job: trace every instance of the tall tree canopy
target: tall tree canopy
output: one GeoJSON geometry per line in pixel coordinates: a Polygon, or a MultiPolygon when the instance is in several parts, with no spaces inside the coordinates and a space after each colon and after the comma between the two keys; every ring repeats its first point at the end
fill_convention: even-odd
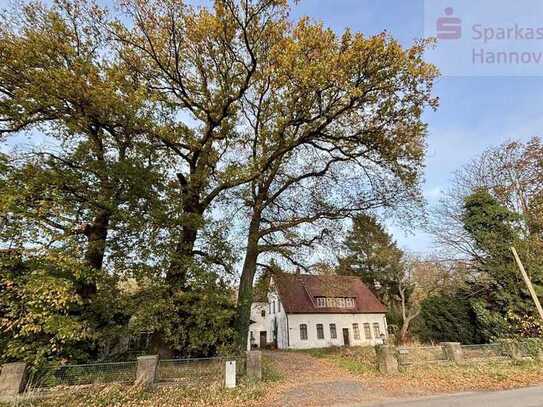
{"type": "Polygon", "coordinates": [[[287,1],[240,1],[228,0],[215,1],[213,7],[196,9],[186,5],[181,0],[167,1],[160,0],[146,1],[123,1],[124,16],[133,24],[125,24],[121,19],[111,25],[112,38],[121,58],[146,85],[164,114],[164,129],[152,135],[173,157],[171,171],[175,173],[182,216],[181,232],[177,235],[168,277],[170,284],[184,286],[186,262],[205,253],[195,247],[199,232],[204,228],[204,218],[222,192],[240,185],[254,178],[259,157],[251,157],[247,148],[250,141],[242,126],[246,112],[242,102],[255,91],[258,79],[269,66],[272,48],[277,45],[286,26],[287,1]]]}
{"type": "Polygon", "coordinates": [[[537,264],[542,261],[540,256],[533,256],[529,239],[524,238],[522,231],[522,226],[519,221],[521,217],[500,204],[488,191],[480,190],[465,198],[463,219],[465,228],[474,242],[478,253],[473,266],[478,278],[475,284],[479,289],[478,301],[474,303],[475,308],[483,326],[486,337],[490,339],[501,336],[514,334],[519,331],[523,317],[532,313],[535,309],[528,292],[514,262],[510,250],[511,246],[517,247],[523,255],[531,253],[529,263],[532,281],[539,292],[541,292],[542,275],[537,264]]]}
{"type": "MultiPolygon", "coordinates": [[[[106,241],[119,241],[131,235],[128,225],[137,219],[126,215],[139,213],[152,192],[154,181],[160,177],[155,170],[157,155],[146,142],[144,137],[152,110],[145,92],[131,76],[125,66],[107,56],[110,48],[100,26],[103,22],[103,11],[79,2],[59,2],[51,8],[35,3],[27,4],[15,20],[4,19],[0,31],[0,133],[7,134],[24,131],[41,140],[31,149],[11,158],[11,173],[2,193],[12,198],[3,201],[3,213],[9,216],[11,235],[3,236],[13,246],[39,245],[43,247],[60,246],[80,253],[85,266],[93,273],[102,268],[106,254],[106,241]]],[[[90,283],[79,290],[84,298],[94,294],[96,287],[90,283]]]]}
{"type": "Polygon", "coordinates": [[[358,215],[353,221],[352,228],[344,242],[345,257],[340,258],[339,272],[346,274],[360,276],[365,283],[375,291],[381,301],[394,306],[398,293],[398,275],[402,273],[404,254],[397,246],[391,236],[378,221],[375,217],[368,215],[358,215]]]}
{"type": "Polygon", "coordinates": [[[541,287],[541,267],[543,256],[540,203],[542,194],[543,169],[542,164],[543,151],[539,137],[526,142],[511,141],[489,149],[455,174],[451,190],[445,191],[441,201],[434,211],[430,228],[436,239],[448,252],[448,256],[461,257],[467,271],[465,275],[467,286],[452,295],[464,302],[468,300],[477,318],[478,328],[485,341],[516,334],[523,335],[539,335],[543,330],[534,315],[534,307],[513,259],[510,248],[513,244],[519,253],[539,294],[543,294],[541,287]]]}
{"type": "Polygon", "coordinates": [[[517,215],[522,234],[530,239],[534,247],[541,245],[541,203],[543,187],[543,166],[541,158],[543,154],[543,147],[539,138],[534,138],[526,143],[515,141],[507,142],[499,146],[490,148],[455,173],[451,181],[452,188],[443,192],[443,196],[437,206],[433,210],[433,215],[429,224],[429,231],[435,236],[436,240],[454,256],[461,256],[468,258],[477,255],[477,250],[464,225],[462,214],[466,197],[480,189],[486,190],[501,205],[517,215]]]}

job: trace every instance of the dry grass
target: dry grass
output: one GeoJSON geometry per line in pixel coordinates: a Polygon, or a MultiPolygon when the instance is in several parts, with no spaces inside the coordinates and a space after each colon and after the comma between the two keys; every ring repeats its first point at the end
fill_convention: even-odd
{"type": "MultiPolygon", "coordinates": [[[[49,407],[107,407],[196,406],[200,407],[223,406],[285,406],[283,396],[295,389],[313,389],[320,384],[354,380],[362,384],[366,395],[363,400],[369,403],[398,398],[470,391],[499,390],[524,387],[543,383],[543,363],[530,360],[519,362],[507,360],[497,360],[470,362],[460,366],[440,363],[414,365],[404,369],[396,375],[382,376],[376,369],[374,348],[349,348],[280,353],[273,355],[273,363],[265,356],[263,370],[265,380],[261,383],[252,383],[243,379],[236,389],[226,390],[220,382],[203,385],[194,384],[181,386],[173,383],[160,386],[148,391],[124,385],[70,387],[51,394],[46,398],[21,401],[18,405],[28,407],[40,406],[49,407]]],[[[313,404],[305,405],[321,405],[316,398],[313,404]]],[[[312,397],[308,393],[308,403],[312,397]]]]}
{"type": "Polygon", "coordinates": [[[376,367],[374,348],[351,348],[321,353],[317,352],[313,354],[347,370],[358,377],[372,389],[377,391],[385,397],[400,397],[471,391],[502,390],[543,384],[543,363],[533,360],[527,360],[519,362],[504,360],[475,361],[460,365],[445,363],[424,363],[401,369],[400,373],[390,376],[381,376],[376,367]]]}
{"type": "Polygon", "coordinates": [[[200,406],[204,407],[217,406],[256,406],[263,393],[263,385],[251,383],[243,383],[235,389],[227,390],[222,385],[196,386],[161,385],[149,390],[123,385],[111,385],[91,386],[77,389],[69,388],[57,390],[46,397],[24,400],[17,404],[22,407],[56,407],[60,406],[71,407],[116,407],[187,406],[200,406]]]}
{"type": "Polygon", "coordinates": [[[387,382],[390,386],[407,388],[414,392],[433,393],[449,393],[469,391],[501,390],[524,387],[543,383],[543,364],[535,361],[524,361],[520,362],[506,361],[491,361],[472,363],[460,366],[456,365],[439,365],[419,366],[408,369],[400,375],[390,378],[387,382]]]}
{"type": "MultiPolygon", "coordinates": [[[[282,379],[281,375],[265,360],[263,367],[263,382],[258,384],[243,378],[235,389],[225,389],[221,381],[205,381],[201,382],[189,381],[181,385],[180,382],[163,384],[147,390],[122,384],[106,385],[74,386],[59,388],[41,397],[25,397],[17,400],[16,405],[22,407],[129,407],[154,407],[181,406],[209,407],[222,406],[226,407],[245,406],[259,406],[266,397],[265,389],[282,379]]],[[[175,368],[171,366],[165,366],[164,372],[178,377],[179,371],[169,371],[175,368]]],[[[14,405],[0,403],[1,407],[14,405]]],[[[213,368],[213,373],[218,369],[213,368]]]]}

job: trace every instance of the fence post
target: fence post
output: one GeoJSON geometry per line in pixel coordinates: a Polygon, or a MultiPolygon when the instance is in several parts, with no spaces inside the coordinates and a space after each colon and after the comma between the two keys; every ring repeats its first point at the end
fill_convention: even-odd
{"type": "Polygon", "coordinates": [[[146,356],[138,357],[137,360],[136,385],[145,387],[153,385],[156,382],[159,357],[158,355],[154,355],[150,356],[146,356]]]}
{"type": "Polygon", "coordinates": [[[376,345],[375,349],[377,357],[377,362],[379,371],[383,374],[393,374],[398,372],[398,362],[395,356],[396,352],[396,348],[394,346],[386,345],[376,345]]]}
{"type": "Polygon", "coordinates": [[[444,342],[440,344],[442,348],[445,359],[451,361],[455,363],[462,363],[464,360],[463,351],[460,343],[454,342],[444,342]]]}
{"type": "Polygon", "coordinates": [[[400,347],[397,351],[397,358],[399,366],[405,366],[409,365],[409,349],[400,347]]]}
{"type": "Polygon", "coordinates": [[[225,387],[230,389],[236,387],[236,361],[226,361],[225,368],[225,387]]]}
{"type": "Polygon", "coordinates": [[[247,374],[249,378],[255,380],[260,381],[262,378],[262,351],[248,351],[247,354],[247,374]]]}
{"type": "Polygon", "coordinates": [[[8,363],[1,366],[0,379],[0,398],[5,397],[9,398],[10,397],[15,396],[24,391],[26,383],[26,363],[22,362],[18,362],[16,363],[8,363]]]}
{"type": "Polygon", "coordinates": [[[520,349],[518,342],[517,342],[513,340],[504,340],[502,341],[501,341],[503,352],[508,356],[514,361],[518,361],[522,359],[520,349]]]}

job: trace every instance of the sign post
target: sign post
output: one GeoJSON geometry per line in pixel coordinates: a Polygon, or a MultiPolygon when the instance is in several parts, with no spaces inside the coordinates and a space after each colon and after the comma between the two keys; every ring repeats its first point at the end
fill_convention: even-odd
{"type": "Polygon", "coordinates": [[[225,372],[225,387],[229,389],[235,388],[236,386],[236,361],[226,361],[225,372]]]}

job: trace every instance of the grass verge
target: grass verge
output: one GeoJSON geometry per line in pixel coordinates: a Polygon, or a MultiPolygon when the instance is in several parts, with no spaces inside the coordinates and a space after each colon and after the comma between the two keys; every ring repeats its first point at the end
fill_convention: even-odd
{"type": "Polygon", "coordinates": [[[262,389],[260,385],[248,383],[231,390],[224,389],[221,384],[202,387],[196,386],[192,387],[169,385],[162,385],[146,390],[140,388],[123,385],[110,385],[92,386],[77,390],[71,389],[57,390],[46,397],[18,402],[17,405],[23,407],[56,407],[60,406],[73,407],[92,407],[171,406],[234,406],[243,405],[252,406],[259,399],[262,393],[262,389]]]}
{"type": "Polygon", "coordinates": [[[225,389],[222,383],[192,383],[188,385],[170,384],[162,384],[146,390],[132,386],[118,384],[112,385],[77,386],[58,388],[51,392],[41,396],[35,395],[24,396],[10,404],[0,402],[0,407],[59,407],[119,407],[192,406],[204,407],[219,406],[229,407],[240,406],[258,406],[266,395],[265,389],[268,383],[281,381],[283,377],[273,366],[267,358],[263,358],[263,382],[255,382],[242,377],[235,389],[225,389]]]}
{"type": "Polygon", "coordinates": [[[377,369],[374,349],[370,347],[361,348],[329,349],[323,350],[319,349],[306,351],[312,356],[327,360],[359,377],[373,389],[389,396],[403,396],[461,392],[470,391],[505,390],[543,384],[543,363],[535,360],[526,360],[518,362],[510,360],[488,360],[467,362],[462,365],[447,363],[423,363],[401,369],[400,373],[388,376],[381,375],[377,369]]]}

